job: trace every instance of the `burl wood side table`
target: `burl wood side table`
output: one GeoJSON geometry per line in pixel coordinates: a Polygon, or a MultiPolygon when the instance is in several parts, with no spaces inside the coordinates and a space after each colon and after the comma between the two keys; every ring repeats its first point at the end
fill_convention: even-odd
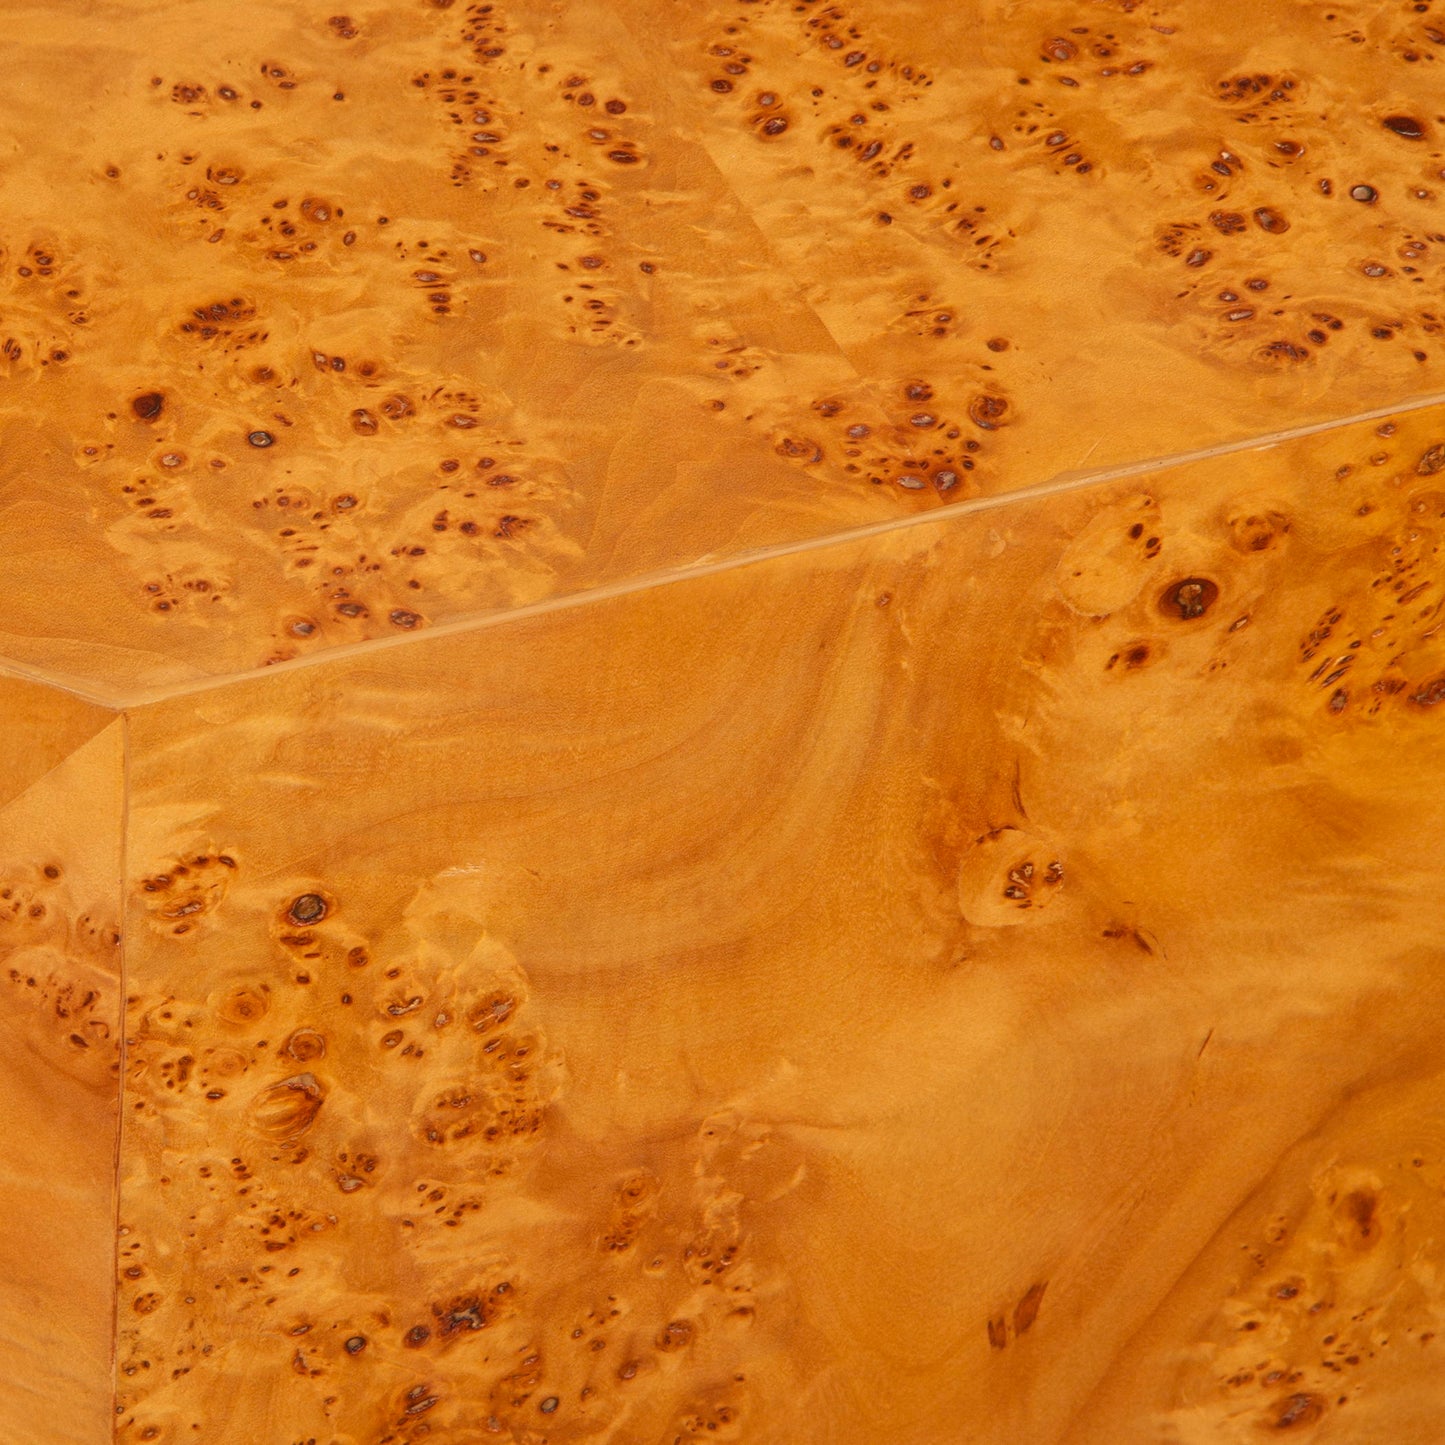
{"type": "Polygon", "coordinates": [[[2,0],[0,208],[0,1440],[5,1445],[1249,1445],[1262,1440],[1439,1445],[1445,1416],[1445,557],[1445,6],[1377,0],[1082,0],[372,1],[362,6],[2,0]]]}

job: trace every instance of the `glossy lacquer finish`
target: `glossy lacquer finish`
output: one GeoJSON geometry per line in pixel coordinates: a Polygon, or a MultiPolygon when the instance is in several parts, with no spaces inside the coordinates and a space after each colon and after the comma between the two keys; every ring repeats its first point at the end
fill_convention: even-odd
{"type": "Polygon", "coordinates": [[[0,4],[0,426],[0,1440],[11,1445],[1114,1445],[1438,1445],[1445,1406],[1445,955],[1445,408],[1436,310],[1445,20],[1425,5],[1179,4],[387,4],[331,15],[290,4],[0,4]]]}

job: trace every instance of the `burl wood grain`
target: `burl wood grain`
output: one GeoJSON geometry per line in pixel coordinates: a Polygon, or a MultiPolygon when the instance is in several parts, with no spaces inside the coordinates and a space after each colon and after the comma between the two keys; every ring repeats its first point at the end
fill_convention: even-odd
{"type": "Polygon", "coordinates": [[[641,578],[1095,470],[1348,416],[1442,389],[1439,63],[1445,36],[1427,3],[1095,3],[556,0],[423,0],[354,6],[3,0],[0,117],[8,157],[0,185],[0,412],[4,427],[0,655],[91,683],[110,699],[641,578]]]}
{"type": "Polygon", "coordinates": [[[121,1016],[119,974],[123,724],[92,708],[86,741],[75,704],[60,694],[6,681],[3,692],[7,790],[21,765],[33,775],[0,806],[0,1109],[3,1113],[0,1187],[0,1438],[18,1445],[94,1445],[110,1439],[113,1426],[114,1215],[121,1016]],[[68,755],[46,755],[63,738],[68,755]]]}
{"type": "Polygon", "coordinates": [[[1445,1076],[1440,896],[1445,884],[1445,416],[1439,305],[1445,24],[1432,2],[855,0],[414,0],[356,5],[0,1],[0,1319],[0,1445],[1254,1445],[1439,1445],[1445,1398],[1445,1076]]]}
{"type": "Polygon", "coordinates": [[[904,531],[159,701],[131,713],[126,1051],[119,1214],[118,1440],[320,1445],[806,1442],[810,1445],[1188,1445],[1270,1439],[1434,1445],[1444,1396],[1445,1141],[1438,898],[1445,876],[1444,412],[1435,409],[1075,493],[928,520],[904,531]]]}

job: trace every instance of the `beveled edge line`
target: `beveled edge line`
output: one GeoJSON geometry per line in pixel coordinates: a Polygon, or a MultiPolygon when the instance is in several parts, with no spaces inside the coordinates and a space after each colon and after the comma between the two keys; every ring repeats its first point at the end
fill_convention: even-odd
{"type": "Polygon", "coordinates": [[[58,671],[42,668],[0,656],[0,675],[56,689],[99,707],[120,713],[125,703],[122,694],[105,688],[93,680],[58,671]]]}
{"type": "Polygon", "coordinates": [[[111,1275],[109,1283],[111,1307],[111,1375],[109,1440],[114,1441],[118,1428],[117,1408],[119,1397],[120,1341],[119,1245],[121,1221],[121,1185],[124,1157],[125,1092],[128,1064],[128,981],[127,958],[129,940],[128,917],[129,839],[132,751],[131,720],[127,712],[121,711],[118,716],[122,731],[122,774],[118,848],[117,925],[120,935],[118,965],[118,1073],[115,1098],[116,1116],[112,1182],[113,1198],[112,1232],[110,1242],[111,1275]]]}
{"type": "Polygon", "coordinates": [[[520,607],[475,613],[436,624],[419,632],[340,645],[312,655],[249,669],[122,693],[101,688],[92,681],[0,659],[0,674],[7,673],[60,688],[94,704],[118,710],[139,707],[412,644],[428,639],[483,630],[509,621],[527,619],[795,555],[973,515],[1019,503],[1107,484],[1134,476],[1259,449],[1376,420],[1405,415],[1445,404],[1445,392],[1437,392],[1417,399],[1193,450],[1082,472],[1064,471],[1041,483],[883,521],[734,554],[724,558],[639,574],[620,581],[589,587],[520,607]]]}

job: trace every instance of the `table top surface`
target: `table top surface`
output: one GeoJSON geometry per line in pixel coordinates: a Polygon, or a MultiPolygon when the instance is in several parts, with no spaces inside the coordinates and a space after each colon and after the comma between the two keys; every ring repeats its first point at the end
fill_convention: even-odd
{"type": "Polygon", "coordinates": [[[415,4],[313,16],[290,4],[6,4],[0,190],[0,659],[103,698],[125,698],[663,579],[961,506],[1428,399],[1445,377],[1437,288],[1445,249],[1445,115],[1436,114],[1445,25],[1421,5],[1167,3],[642,3],[415,4]]]}

